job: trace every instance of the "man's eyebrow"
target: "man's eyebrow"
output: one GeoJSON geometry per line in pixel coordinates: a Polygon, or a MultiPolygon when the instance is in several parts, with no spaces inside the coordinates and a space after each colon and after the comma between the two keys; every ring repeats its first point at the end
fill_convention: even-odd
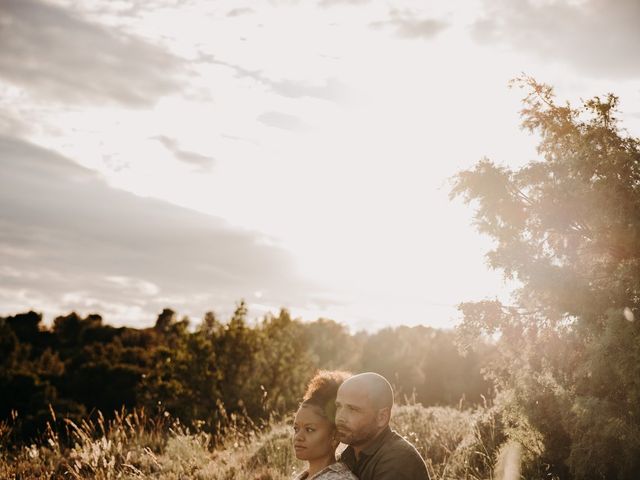
{"type": "Polygon", "coordinates": [[[342,407],[346,407],[350,408],[354,410],[361,410],[362,408],[362,407],[352,404],[347,403],[343,404],[339,402],[335,402],[336,406],[342,407]]]}

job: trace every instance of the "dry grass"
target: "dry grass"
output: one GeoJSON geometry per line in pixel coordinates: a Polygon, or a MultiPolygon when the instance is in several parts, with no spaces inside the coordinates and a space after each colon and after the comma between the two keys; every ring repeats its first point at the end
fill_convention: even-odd
{"type": "Polygon", "coordinates": [[[435,407],[425,408],[420,405],[398,406],[392,420],[392,427],[412,442],[425,459],[432,480],[445,480],[462,479],[473,480],[490,479],[494,477],[493,472],[500,445],[505,439],[501,426],[498,409],[492,408],[479,408],[475,410],[460,410],[448,407],[435,407]]]}
{"type": "MultiPolygon", "coordinates": [[[[190,431],[175,420],[166,417],[150,418],[142,411],[118,414],[114,420],[107,422],[100,416],[96,422],[83,422],[79,425],[69,421],[64,422],[72,443],[66,448],[53,430],[49,429],[42,442],[15,450],[0,445],[0,478],[7,479],[91,478],[100,480],[123,479],[143,479],[280,480],[289,479],[303,466],[294,458],[290,444],[290,420],[269,423],[262,428],[234,427],[232,421],[222,441],[215,442],[211,436],[201,431],[190,431]]],[[[473,411],[439,407],[425,408],[419,405],[397,407],[391,426],[413,442],[426,460],[433,480],[465,479],[474,480],[494,478],[493,470],[503,438],[496,413],[488,408],[473,411]]],[[[7,424],[1,424],[0,435],[11,427],[7,424]]]]}

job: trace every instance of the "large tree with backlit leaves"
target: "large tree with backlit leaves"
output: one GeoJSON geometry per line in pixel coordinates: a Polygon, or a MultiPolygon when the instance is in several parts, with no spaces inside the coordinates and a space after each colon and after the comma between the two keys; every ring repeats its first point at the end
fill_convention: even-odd
{"type": "Polygon", "coordinates": [[[489,370],[499,388],[505,407],[505,422],[512,438],[522,444],[525,463],[531,474],[567,478],[640,478],[640,141],[621,129],[616,118],[618,98],[612,94],[585,101],[578,107],[556,101],[552,88],[525,76],[513,82],[526,91],[522,113],[522,127],[539,136],[538,159],[514,170],[485,159],[455,177],[451,197],[461,197],[475,207],[475,225],[496,242],[487,256],[489,265],[517,283],[511,306],[493,300],[460,304],[464,319],[459,332],[468,338],[490,336],[498,339],[501,354],[489,370]]]}

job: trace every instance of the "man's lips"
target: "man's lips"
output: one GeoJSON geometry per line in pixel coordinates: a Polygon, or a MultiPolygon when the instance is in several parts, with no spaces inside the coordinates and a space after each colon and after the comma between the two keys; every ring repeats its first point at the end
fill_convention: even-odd
{"type": "Polygon", "coordinates": [[[294,445],[294,449],[299,450],[304,449],[308,448],[307,447],[299,445],[294,445]]]}

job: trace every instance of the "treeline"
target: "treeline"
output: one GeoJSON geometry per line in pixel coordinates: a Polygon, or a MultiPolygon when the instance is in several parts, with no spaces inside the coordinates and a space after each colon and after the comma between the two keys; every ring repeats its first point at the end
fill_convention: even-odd
{"type": "Polygon", "coordinates": [[[187,425],[195,424],[215,434],[235,416],[256,421],[293,410],[300,399],[306,383],[316,369],[323,368],[357,371],[374,370],[386,376],[394,385],[399,396],[428,405],[456,405],[463,400],[467,407],[489,394],[490,386],[481,374],[482,357],[488,357],[490,347],[462,356],[457,349],[453,332],[420,326],[388,328],[374,333],[359,332],[351,335],[344,325],[325,319],[309,322],[293,319],[286,309],[257,321],[248,321],[246,305],[241,302],[230,319],[222,321],[209,311],[197,325],[166,308],[158,316],[154,327],[142,329],[105,325],[98,313],[82,317],[74,313],[56,318],[50,328],[44,326],[41,314],[32,311],[0,319],[0,421],[11,425],[13,440],[18,443],[36,438],[49,423],[66,418],[79,422],[100,412],[108,417],[120,409],[144,408],[154,414],[167,412],[187,425]]]}

